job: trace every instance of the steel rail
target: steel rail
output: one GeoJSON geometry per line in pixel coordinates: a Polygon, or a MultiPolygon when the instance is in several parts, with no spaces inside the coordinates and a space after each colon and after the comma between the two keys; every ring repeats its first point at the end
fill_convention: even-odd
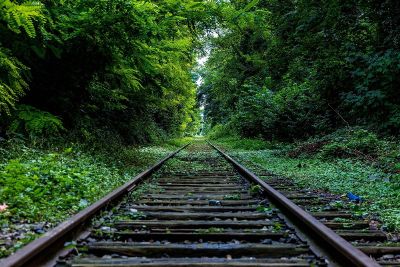
{"type": "Polygon", "coordinates": [[[100,210],[106,207],[110,202],[114,201],[130,191],[146,178],[147,178],[153,173],[160,168],[163,164],[189,145],[189,143],[169,155],[148,169],[144,171],[120,187],[116,189],[104,197],[70,218],[45,234],[41,237],[33,241],[10,256],[0,261],[0,266],[9,267],[19,267],[27,264],[36,257],[41,254],[46,254],[48,249],[64,237],[72,232],[90,219],[100,210]]]}
{"type": "Polygon", "coordinates": [[[314,217],[295,204],[285,196],[276,190],[224,152],[219,148],[210,142],[207,142],[226,159],[246,178],[262,187],[268,197],[284,208],[313,233],[326,242],[340,255],[356,266],[361,267],[377,267],[381,266],[374,260],[352,245],[329,228],[323,224],[314,217]]]}

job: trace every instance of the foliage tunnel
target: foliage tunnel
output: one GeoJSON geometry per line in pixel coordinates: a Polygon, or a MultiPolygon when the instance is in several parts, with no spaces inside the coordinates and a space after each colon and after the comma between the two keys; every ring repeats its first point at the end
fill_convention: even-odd
{"type": "Polygon", "coordinates": [[[150,142],[168,136],[195,133],[200,123],[199,106],[205,106],[206,124],[210,127],[224,125],[221,129],[243,136],[287,140],[304,138],[317,134],[326,134],[344,126],[362,126],[386,134],[398,134],[400,127],[400,99],[398,91],[400,66],[400,4],[393,0],[378,1],[372,0],[321,1],[309,0],[237,0],[233,1],[177,0],[136,1],[132,0],[70,0],[60,1],[50,0],[32,1],[0,0],[0,135],[47,136],[66,132],[85,141],[116,137],[128,143],[150,142]],[[206,65],[196,66],[196,59],[205,54],[209,54],[206,65]],[[203,82],[197,91],[197,103],[195,79],[200,75],[203,82]]]}
{"type": "Polygon", "coordinates": [[[199,46],[198,35],[212,20],[207,14],[207,4],[203,1],[188,0],[184,1],[127,1],[123,0],[55,1],[50,0],[36,1],[22,1],[0,0],[0,105],[2,134],[25,134],[30,135],[38,133],[54,134],[65,128],[81,138],[88,139],[116,135],[131,143],[154,141],[163,136],[189,133],[195,129],[199,119],[195,98],[195,86],[191,73],[199,46]]]}

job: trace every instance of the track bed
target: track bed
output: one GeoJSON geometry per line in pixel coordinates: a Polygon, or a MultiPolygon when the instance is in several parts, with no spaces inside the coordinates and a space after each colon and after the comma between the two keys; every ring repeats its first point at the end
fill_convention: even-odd
{"type": "Polygon", "coordinates": [[[283,220],[276,209],[271,206],[269,202],[251,194],[248,182],[237,173],[230,164],[211,148],[205,145],[192,145],[186,152],[182,152],[164,166],[149,182],[153,187],[136,198],[127,198],[114,210],[107,215],[107,219],[92,230],[90,236],[79,243],[77,248],[81,255],[58,262],[70,266],[240,266],[326,266],[324,260],[314,255],[309,248],[283,220]]]}

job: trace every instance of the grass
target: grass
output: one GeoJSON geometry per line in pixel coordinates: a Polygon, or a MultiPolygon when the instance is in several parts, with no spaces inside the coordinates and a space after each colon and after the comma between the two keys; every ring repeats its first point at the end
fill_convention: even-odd
{"type": "Polygon", "coordinates": [[[349,192],[361,196],[364,201],[361,205],[353,205],[354,212],[361,215],[378,216],[390,230],[400,230],[400,174],[396,173],[388,173],[386,169],[377,164],[356,158],[335,158],[333,157],[325,158],[318,154],[293,158],[286,156],[288,149],[294,146],[290,144],[279,145],[267,143],[264,147],[260,147],[260,140],[254,140],[254,144],[248,145],[252,142],[250,138],[245,141],[225,138],[216,141],[219,145],[224,147],[233,156],[242,162],[249,161],[258,165],[263,168],[276,174],[286,176],[294,180],[299,186],[324,190],[343,195],[349,192]],[[259,148],[253,151],[254,146],[259,148]]]}

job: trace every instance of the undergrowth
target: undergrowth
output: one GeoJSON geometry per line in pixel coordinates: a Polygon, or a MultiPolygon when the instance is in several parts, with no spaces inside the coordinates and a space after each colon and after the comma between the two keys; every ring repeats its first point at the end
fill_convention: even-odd
{"type": "Polygon", "coordinates": [[[230,137],[226,137],[215,139],[216,140],[211,140],[211,142],[215,141],[219,143],[217,144],[222,144],[226,147],[232,149],[253,150],[261,150],[269,148],[273,148],[277,146],[277,144],[259,139],[255,139],[241,138],[233,136],[228,136],[230,137]]]}
{"type": "MultiPolygon", "coordinates": [[[[72,143],[61,145],[52,144],[45,147],[36,145],[23,140],[14,139],[0,142],[0,205],[4,206],[0,213],[0,226],[14,229],[13,225],[45,223],[55,225],[91,204],[130,179],[136,174],[152,165],[158,160],[170,153],[187,140],[174,139],[164,146],[160,144],[151,146],[137,147],[124,146],[110,143],[106,146],[89,146],[85,144],[72,143]]],[[[1,249],[0,257],[6,256],[26,243],[30,242],[33,238],[26,238],[19,240],[13,240],[17,242],[9,249],[1,249]]]]}
{"type": "Polygon", "coordinates": [[[0,219],[5,220],[10,218],[19,219],[57,221],[83,208],[131,178],[135,174],[153,164],[158,160],[170,153],[175,148],[172,144],[166,148],[158,146],[138,147],[122,147],[114,153],[108,154],[101,153],[93,154],[93,151],[86,151],[78,145],[74,147],[70,146],[47,149],[36,148],[27,146],[23,143],[10,142],[0,147],[0,203],[6,203],[8,208],[6,213],[0,213],[0,219]]]}
{"type": "Polygon", "coordinates": [[[224,138],[214,140],[240,161],[250,161],[259,165],[265,169],[279,175],[283,175],[293,179],[301,187],[305,187],[324,190],[343,195],[351,192],[361,197],[365,201],[360,205],[354,205],[354,212],[360,215],[378,217],[384,222],[385,226],[391,230],[400,230],[400,183],[399,144],[393,141],[380,139],[376,134],[363,129],[344,129],[328,135],[293,144],[281,144],[266,142],[265,146],[253,150],[253,144],[259,144],[260,140],[224,138]]]}

